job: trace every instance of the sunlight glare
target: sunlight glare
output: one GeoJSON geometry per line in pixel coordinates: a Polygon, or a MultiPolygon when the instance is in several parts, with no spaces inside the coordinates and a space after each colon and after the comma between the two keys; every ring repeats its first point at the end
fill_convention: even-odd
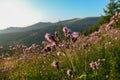
{"type": "Polygon", "coordinates": [[[20,27],[21,27],[29,25],[37,22],[41,20],[39,19],[42,19],[42,11],[39,15],[36,11],[33,10],[35,9],[33,9],[29,6],[19,1],[19,2],[16,0],[6,0],[8,1],[4,0],[6,1],[1,1],[0,4],[0,29],[1,29],[12,26],[17,27],[15,26],[20,27]]]}

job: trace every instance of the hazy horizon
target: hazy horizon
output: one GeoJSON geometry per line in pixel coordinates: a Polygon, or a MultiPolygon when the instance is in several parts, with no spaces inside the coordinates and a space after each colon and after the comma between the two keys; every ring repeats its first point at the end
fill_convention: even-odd
{"type": "Polygon", "coordinates": [[[97,0],[90,1],[84,0],[60,0],[54,1],[56,0],[0,0],[0,30],[3,29],[10,27],[23,27],[27,26],[40,22],[56,22],[60,20],[64,20],[76,18],[80,18],[93,17],[93,16],[97,17],[103,14],[103,8],[108,4],[109,0],[103,0],[99,1],[97,0]],[[87,3],[85,2],[87,1],[87,3]]]}
{"type": "MultiPolygon", "coordinates": [[[[30,24],[22,26],[9,26],[5,28],[3,28],[1,29],[0,27],[0,30],[5,30],[5,29],[13,27],[14,28],[23,28],[31,26],[41,22],[42,23],[56,23],[60,21],[64,21],[74,19],[76,18],[71,18],[69,19],[65,19],[63,20],[59,19],[56,21],[52,22],[48,21],[50,22],[46,21],[40,21],[30,24]]],[[[88,17],[80,18],[78,19],[83,19],[91,17],[101,17],[99,16],[90,16],[88,17]]]]}

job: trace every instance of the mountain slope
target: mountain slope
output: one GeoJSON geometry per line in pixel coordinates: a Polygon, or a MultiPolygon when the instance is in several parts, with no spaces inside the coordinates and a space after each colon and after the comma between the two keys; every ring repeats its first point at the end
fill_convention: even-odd
{"type": "Polygon", "coordinates": [[[10,27],[6,29],[2,30],[0,30],[0,33],[8,33],[21,32],[26,31],[35,30],[48,26],[52,25],[52,23],[44,22],[41,22],[37,23],[33,25],[21,28],[19,27],[20,28],[16,27],[10,27]]]}
{"type": "MultiPolygon", "coordinates": [[[[51,24],[51,22],[49,26],[47,26],[41,27],[39,30],[39,24],[35,24],[38,26],[31,26],[23,28],[26,30],[22,31],[19,31],[14,33],[12,32],[8,33],[0,34],[0,45],[7,45],[5,46],[9,45],[20,44],[31,45],[33,43],[40,44],[42,40],[43,42],[45,33],[52,33],[57,30],[57,23],[51,24]]],[[[82,30],[86,29],[91,26],[97,23],[100,18],[98,17],[91,17],[89,18],[81,19],[77,18],[69,20],[63,21],[61,21],[64,26],[67,26],[74,31],[78,31],[78,32],[82,30]]]]}

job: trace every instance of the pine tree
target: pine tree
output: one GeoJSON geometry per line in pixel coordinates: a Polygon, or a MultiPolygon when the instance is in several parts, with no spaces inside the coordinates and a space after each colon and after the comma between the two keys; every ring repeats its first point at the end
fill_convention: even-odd
{"type": "Polygon", "coordinates": [[[117,12],[120,12],[120,0],[118,0],[117,3],[117,12]]]}
{"type": "MultiPolygon", "coordinates": [[[[109,22],[111,17],[115,14],[116,11],[118,11],[118,0],[117,2],[114,0],[110,0],[110,1],[106,7],[106,9],[103,9],[105,14],[105,15],[101,17],[101,19],[99,23],[101,24],[99,25],[109,22]]],[[[120,0],[119,0],[119,1],[120,1],[120,0]]]]}

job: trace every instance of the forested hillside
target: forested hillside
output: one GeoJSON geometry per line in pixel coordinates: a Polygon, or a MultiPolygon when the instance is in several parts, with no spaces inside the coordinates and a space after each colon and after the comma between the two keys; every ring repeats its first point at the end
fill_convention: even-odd
{"type": "MultiPolygon", "coordinates": [[[[44,39],[44,35],[46,32],[53,33],[55,31],[57,31],[58,25],[60,23],[39,23],[28,27],[22,28],[9,28],[5,30],[1,31],[5,33],[1,33],[0,36],[0,45],[5,46],[20,44],[23,44],[29,46],[34,43],[38,44],[42,44],[41,43],[44,39]]],[[[64,26],[64,25],[69,27],[70,28],[75,31],[78,31],[79,32],[84,30],[92,26],[93,25],[97,24],[100,18],[98,17],[88,17],[90,18],[79,19],[77,18],[69,20],[63,21],[61,21],[62,26],[64,26]]]]}

